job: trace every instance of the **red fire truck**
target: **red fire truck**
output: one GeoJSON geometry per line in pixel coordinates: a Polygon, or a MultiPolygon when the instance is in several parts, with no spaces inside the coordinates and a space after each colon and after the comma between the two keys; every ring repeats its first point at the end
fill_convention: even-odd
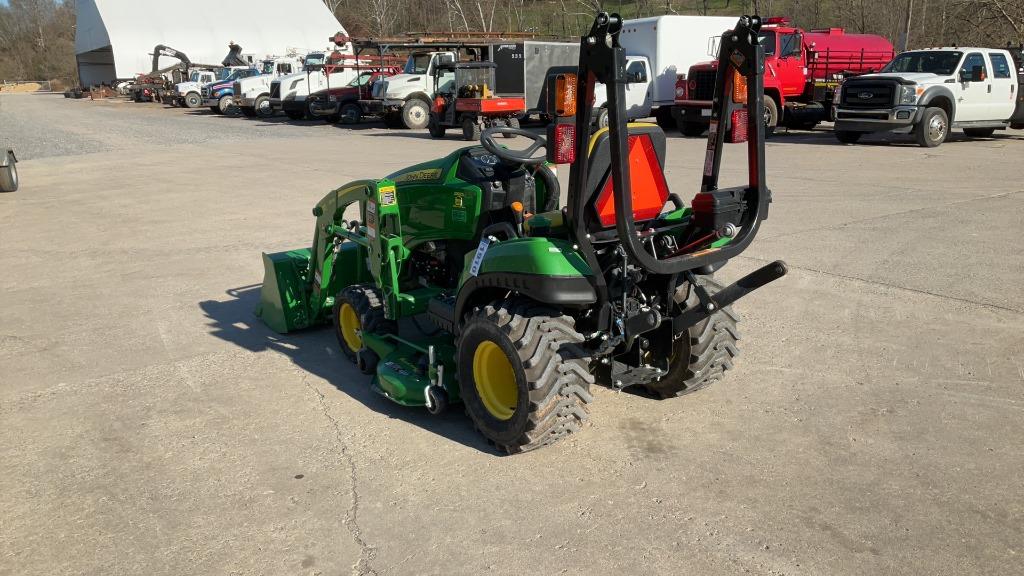
{"type": "MultiPolygon", "coordinates": [[[[830,120],[832,94],[842,78],[878,71],[895,56],[892,44],[884,37],[866,34],[848,34],[841,28],[805,31],[791,25],[786,17],[767,18],[759,34],[765,53],[765,72],[764,81],[766,134],[770,134],[779,125],[800,129],[811,129],[821,121],[830,120]]],[[[713,61],[696,64],[687,73],[678,75],[673,115],[681,132],[688,136],[700,136],[708,127],[718,63],[713,61]]]]}

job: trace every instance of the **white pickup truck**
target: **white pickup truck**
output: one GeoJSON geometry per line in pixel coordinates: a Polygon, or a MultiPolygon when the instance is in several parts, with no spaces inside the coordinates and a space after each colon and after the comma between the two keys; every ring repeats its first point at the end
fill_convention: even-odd
{"type": "Polygon", "coordinates": [[[1024,100],[1021,95],[1021,64],[1009,50],[980,48],[955,47],[908,51],[899,55],[877,74],[868,74],[845,80],[834,94],[835,136],[841,143],[856,143],[864,134],[881,132],[912,133],[920,147],[935,147],[945,141],[951,129],[962,129],[968,137],[990,137],[996,130],[1024,126],[1024,100]]]}

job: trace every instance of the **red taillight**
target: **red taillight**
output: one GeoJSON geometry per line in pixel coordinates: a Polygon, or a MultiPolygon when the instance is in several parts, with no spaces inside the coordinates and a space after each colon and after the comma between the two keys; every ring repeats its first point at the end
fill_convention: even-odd
{"type": "Polygon", "coordinates": [[[732,112],[730,120],[731,128],[727,136],[728,143],[741,143],[747,141],[748,137],[748,114],[746,108],[742,109],[737,109],[732,112]]]}
{"type": "MultiPolygon", "coordinates": [[[[658,216],[668,199],[669,191],[654,145],[648,135],[630,136],[628,142],[628,156],[630,176],[630,184],[634,221],[643,221],[652,219],[658,216]]],[[[615,226],[616,218],[613,183],[610,172],[595,205],[599,220],[603,227],[615,226]]]]}
{"type": "Polygon", "coordinates": [[[548,146],[553,146],[553,152],[552,161],[557,164],[572,164],[575,160],[575,145],[576,129],[574,124],[568,123],[554,125],[554,143],[549,142],[548,146]]]}

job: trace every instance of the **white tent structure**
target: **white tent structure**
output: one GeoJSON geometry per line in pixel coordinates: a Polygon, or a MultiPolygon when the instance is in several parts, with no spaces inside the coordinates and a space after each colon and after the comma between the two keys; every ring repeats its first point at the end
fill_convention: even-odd
{"type": "MultiPolygon", "coordinates": [[[[344,29],[322,0],[291,0],[284,2],[269,0],[177,0],[171,2],[147,0],[78,0],[75,47],[80,79],[84,86],[128,78],[151,71],[153,48],[160,43],[184,53],[192,62],[219,64],[228,52],[228,43],[233,41],[242,47],[244,53],[261,58],[267,55],[283,55],[291,51],[302,53],[329,48],[329,39],[344,29]]],[[[165,57],[160,64],[163,68],[176,62],[165,57]]]]}

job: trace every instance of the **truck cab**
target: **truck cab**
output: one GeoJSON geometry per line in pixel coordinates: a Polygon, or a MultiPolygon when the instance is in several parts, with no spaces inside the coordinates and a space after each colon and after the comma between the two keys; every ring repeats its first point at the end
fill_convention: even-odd
{"type": "Polygon", "coordinates": [[[202,101],[201,90],[204,85],[214,82],[216,78],[215,72],[211,70],[193,70],[190,75],[188,81],[176,84],[174,90],[175,105],[191,108],[197,108],[202,105],[202,101]]]}
{"type": "Polygon", "coordinates": [[[245,117],[269,117],[274,113],[270,103],[270,85],[273,79],[295,73],[302,69],[303,63],[296,57],[286,56],[284,57],[269,57],[260,63],[260,74],[237,80],[233,89],[236,103],[245,117]]]}
{"type": "Polygon", "coordinates": [[[1009,50],[972,47],[945,47],[904,52],[891,61],[880,73],[866,75],[844,81],[834,97],[835,135],[841,143],[854,143],[867,133],[888,132],[913,134],[918,144],[924,147],[937,147],[947,138],[950,130],[960,128],[968,137],[988,137],[999,130],[1024,122],[1024,108],[1018,105],[1021,87],[1020,66],[1009,50]]]}
{"type": "Polygon", "coordinates": [[[309,94],[327,88],[346,85],[356,76],[350,45],[346,45],[345,49],[328,52],[314,52],[307,55],[304,61],[303,71],[283,76],[271,81],[269,95],[271,108],[275,112],[282,109],[290,119],[299,120],[311,116],[307,100],[309,94]]]}
{"type": "Polygon", "coordinates": [[[234,93],[234,82],[239,79],[259,74],[259,70],[255,68],[233,67],[225,69],[227,75],[221,79],[206,85],[201,89],[202,103],[216,113],[227,114],[235,110],[234,93]]]}
{"type": "MultiPolygon", "coordinates": [[[[765,53],[764,91],[765,95],[764,120],[767,133],[771,134],[778,125],[801,129],[811,129],[821,121],[830,120],[831,103],[835,89],[843,78],[878,71],[894,57],[893,45],[884,37],[867,34],[848,34],[841,27],[806,31],[791,25],[786,17],[767,18],[758,36],[765,53]]],[[[698,136],[706,130],[710,118],[711,98],[718,67],[718,61],[709,61],[692,66],[687,73],[677,76],[673,114],[683,135],[698,136]]]]}
{"type": "Polygon", "coordinates": [[[410,54],[401,73],[392,76],[374,85],[371,97],[360,101],[363,113],[382,116],[389,127],[404,126],[411,129],[422,129],[428,126],[432,97],[431,80],[437,67],[458,62],[458,54],[453,51],[418,51],[410,54]]]}

